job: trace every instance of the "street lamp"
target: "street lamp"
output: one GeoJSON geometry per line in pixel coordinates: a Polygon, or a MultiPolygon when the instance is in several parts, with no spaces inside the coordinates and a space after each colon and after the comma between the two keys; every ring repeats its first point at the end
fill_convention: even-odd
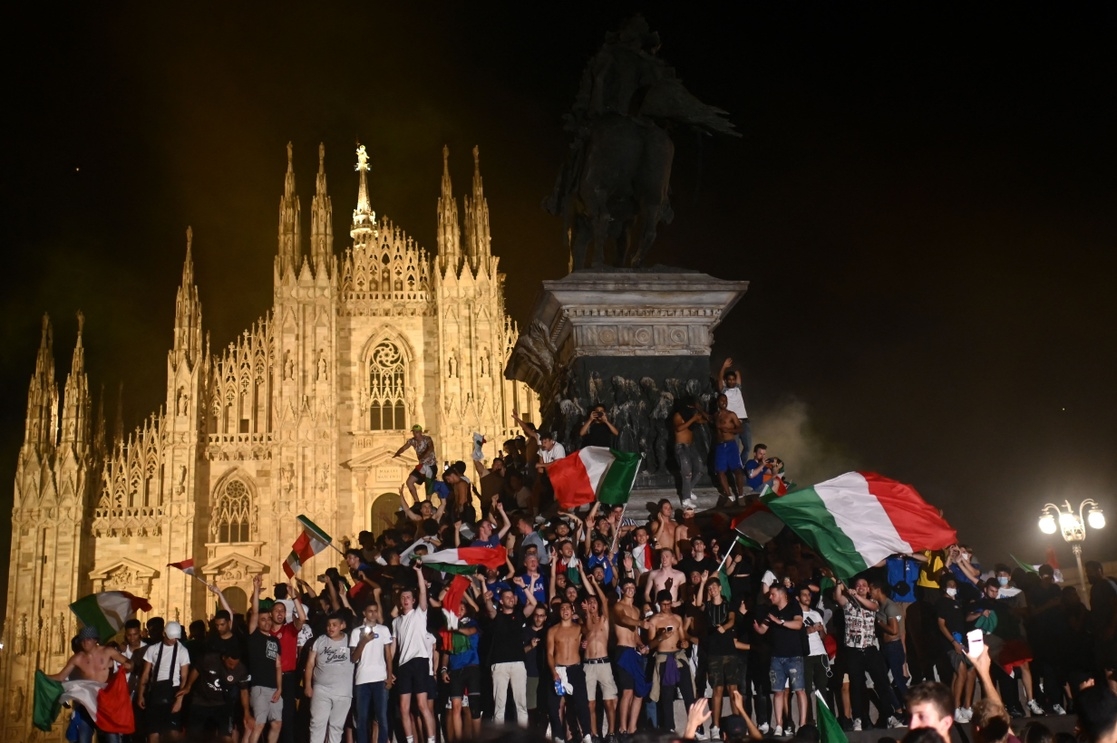
{"type": "Polygon", "coordinates": [[[1062,507],[1049,503],[1043,507],[1038,524],[1041,531],[1049,535],[1061,531],[1062,537],[1071,547],[1076,560],[1083,592],[1088,594],[1082,559],[1082,545],[1086,537],[1086,525],[1098,530],[1105,526],[1105,517],[1098,503],[1092,499],[1083,500],[1076,514],[1067,499],[1062,507]]]}

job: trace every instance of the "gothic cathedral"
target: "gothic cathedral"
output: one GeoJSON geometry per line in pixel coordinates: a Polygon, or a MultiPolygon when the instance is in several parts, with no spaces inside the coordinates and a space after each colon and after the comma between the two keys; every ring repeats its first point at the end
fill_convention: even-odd
{"type": "MultiPolygon", "coordinates": [[[[129,436],[106,436],[103,408],[95,415],[83,362],[81,324],[61,400],[56,382],[51,322],[44,317],[15,482],[7,607],[0,658],[4,740],[54,739],[30,729],[34,669],[55,672],[64,665],[78,624],[67,606],[80,595],[118,589],[149,598],[157,614],[184,622],[213,613],[213,597],[200,582],[166,564],[194,557],[197,576],[222,588],[237,611],[245,609],[253,576],[264,573],[265,584],[285,579],[279,569],[298,533],[296,515],[305,514],[342,544],[364,530],[378,532],[394,519],[400,487],[415,459],[392,458],[414,423],[431,430],[440,461],[468,460],[474,430],[499,441],[512,435],[511,414],[533,415],[540,405],[530,389],[501,375],[519,331],[504,311],[503,279],[490,246],[489,214],[475,147],[473,184],[459,221],[444,148],[435,255],[430,255],[395,225],[372,212],[367,192],[368,155],[358,147],[359,188],[350,231],[351,245],[339,256],[333,250],[332,209],[320,145],[308,254],[305,249],[290,146],[279,213],[278,252],[273,264],[274,303],[270,310],[225,348],[211,351],[194,277],[189,229],[167,373],[166,402],[129,436]]],[[[320,572],[340,556],[325,552],[307,567],[320,572]]]]}

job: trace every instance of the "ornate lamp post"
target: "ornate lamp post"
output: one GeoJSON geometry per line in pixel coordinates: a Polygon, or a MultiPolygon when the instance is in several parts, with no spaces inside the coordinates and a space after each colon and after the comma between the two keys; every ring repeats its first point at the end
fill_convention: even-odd
{"type": "Polygon", "coordinates": [[[1082,545],[1086,537],[1086,525],[1098,530],[1105,526],[1105,517],[1098,503],[1088,498],[1082,501],[1076,514],[1067,499],[1062,507],[1049,503],[1043,507],[1038,524],[1041,531],[1046,534],[1053,534],[1060,530],[1064,540],[1071,545],[1076,560],[1083,592],[1088,597],[1088,590],[1084,573],[1082,557],[1082,545]]]}

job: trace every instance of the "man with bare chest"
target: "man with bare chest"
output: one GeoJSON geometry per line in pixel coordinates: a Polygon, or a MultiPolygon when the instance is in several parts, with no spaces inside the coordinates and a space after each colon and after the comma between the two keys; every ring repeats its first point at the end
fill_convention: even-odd
{"type": "MultiPolygon", "coordinates": [[[[78,635],[78,639],[81,649],[72,656],[62,670],[47,677],[56,681],[77,680],[85,679],[108,684],[114,661],[122,666],[120,672],[132,671],[132,661],[116,650],[99,644],[99,635],[95,627],[87,626],[82,628],[78,635]]],[[[79,736],[79,740],[92,740],[97,730],[92,716],[89,711],[79,704],[75,709],[79,736]]],[[[113,743],[120,741],[120,734],[109,734],[106,739],[113,743]]]]}
{"type": "Polygon", "coordinates": [[[687,539],[687,528],[674,521],[674,508],[669,500],[663,498],[658,505],[659,510],[655,519],[651,524],[652,536],[656,539],[657,549],[670,549],[678,556],[678,542],[687,539]]]}
{"type": "Polygon", "coordinates": [[[622,578],[620,582],[621,599],[615,605],[612,611],[615,648],[616,680],[620,690],[619,719],[618,734],[631,734],[636,731],[643,700],[651,689],[646,674],[646,655],[649,649],[641,640],[641,631],[645,626],[640,607],[635,604],[636,584],[632,578],[622,578]]]}
{"type": "Polygon", "coordinates": [[[599,686],[605,706],[608,729],[611,736],[616,734],[617,689],[608,652],[608,645],[610,634],[610,623],[608,615],[608,604],[605,592],[592,573],[585,577],[592,592],[582,603],[584,620],[582,627],[584,650],[583,666],[586,678],[587,695],[593,736],[600,737],[596,707],[597,690],[599,686]]]}
{"type": "MultiPolygon", "coordinates": [[[[666,732],[673,731],[675,722],[674,705],[676,689],[681,691],[684,703],[684,710],[689,710],[694,701],[694,690],[688,660],[684,652],[690,643],[687,639],[689,620],[673,612],[674,599],[669,591],[663,590],[655,596],[660,609],[648,622],[650,645],[655,652],[656,674],[658,678],[658,714],[659,730],[666,732]]],[[[657,690],[653,684],[652,696],[657,690]]]]}
{"type": "Polygon", "coordinates": [[[653,570],[648,573],[645,591],[645,610],[654,611],[652,598],[662,592],[670,594],[672,602],[677,602],[679,586],[685,582],[685,575],[674,567],[676,560],[675,552],[665,548],[660,550],[660,568],[653,570]]]}
{"type": "Polygon", "coordinates": [[[574,740],[580,739],[585,743],[591,743],[591,731],[585,672],[581,664],[582,628],[573,622],[574,611],[570,603],[563,601],[558,608],[560,622],[549,630],[547,637],[547,662],[552,674],[552,683],[548,691],[548,708],[553,738],[565,739],[564,731],[568,725],[574,740]],[[565,721],[560,713],[560,696],[567,696],[565,721]]]}
{"type": "Polygon", "coordinates": [[[714,467],[723,493],[727,498],[740,497],[744,492],[744,472],[739,445],[739,434],[741,430],[741,421],[735,413],[727,408],[727,396],[721,393],[717,398],[718,410],[715,420],[716,434],[715,462],[714,467]],[[735,494],[730,488],[726,474],[732,471],[736,488],[735,494]]]}

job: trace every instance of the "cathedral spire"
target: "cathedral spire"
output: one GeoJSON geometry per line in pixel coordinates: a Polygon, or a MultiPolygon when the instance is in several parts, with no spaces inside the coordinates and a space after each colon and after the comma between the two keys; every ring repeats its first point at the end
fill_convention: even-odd
{"type": "Polygon", "coordinates": [[[192,227],[186,227],[186,256],[184,262],[182,282],[176,293],[174,344],[169,356],[173,369],[183,362],[191,366],[196,362],[200,355],[201,345],[201,309],[197,287],[195,283],[192,256],[192,227]]]}
{"type": "Polygon", "coordinates": [[[80,450],[88,443],[90,421],[89,417],[91,405],[88,387],[88,381],[84,366],[84,351],[82,338],[84,323],[84,315],[80,310],[77,314],[77,336],[72,358],[71,368],[66,381],[63,399],[64,407],[62,418],[62,427],[61,444],[71,445],[80,450]]]}
{"type": "Polygon", "coordinates": [[[438,217],[437,239],[438,265],[442,275],[449,271],[457,274],[461,261],[460,230],[457,207],[453,194],[448,164],[449,148],[444,145],[443,152],[443,170],[440,194],[437,207],[438,217]]]}
{"type": "Polygon", "coordinates": [[[358,145],[356,152],[357,162],[355,169],[359,174],[359,185],[357,207],[353,213],[353,222],[350,234],[354,239],[370,234],[376,234],[376,214],[371,209],[368,195],[367,174],[369,170],[368,157],[366,149],[363,145],[358,145]]]}
{"type": "Polygon", "coordinates": [[[487,262],[487,258],[491,255],[490,243],[489,212],[487,201],[484,195],[479,163],[479,149],[476,145],[473,149],[474,163],[474,172],[471,195],[466,195],[464,200],[465,220],[466,254],[471,264],[475,270],[487,262]]]}
{"type": "Polygon", "coordinates": [[[55,369],[53,353],[53,330],[48,314],[43,314],[41,340],[37,354],[35,370],[29,386],[27,415],[24,444],[42,452],[52,449],[56,441],[58,406],[58,393],[55,381],[55,369]]]}
{"type": "Polygon", "coordinates": [[[287,148],[287,168],[284,184],[284,194],[281,199],[279,211],[278,255],[280,276],[286,274],[288,270],[298,271],[301,261],[301,226],[300,205],[295,190],[295,177],[293,165],[293,145],[288,141],[287,148]]]}
{"type": "Polygon", "coordinates": [[[312,261],[316,270],[327,270],[329,260],[333,253],[332,217],[332,203],[327,191],[327,181],[324,166],[325,148],[323,143],[319,144],[319,167],[316,179],[316,191],[312,201],[312,222],[311,249],[312,261]]]}

